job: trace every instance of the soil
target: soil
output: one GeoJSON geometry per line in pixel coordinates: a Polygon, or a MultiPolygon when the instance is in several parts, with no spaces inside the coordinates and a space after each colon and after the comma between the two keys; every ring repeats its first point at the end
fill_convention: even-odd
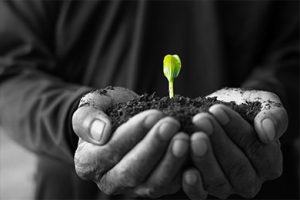
{"type": "Polygon", "coordinates": [[[234,110],[238,112],[242,117],[250,123],[253,124],[253,121],[256,115],[261,109],[261,102],[247,102],[243,104],[238,105],[234,102],[230,102],[230,103],[217,100],[217,97],[209,98],[200,97],[193,99],[177,95],[172,98],[166,97],[159,97],[154,94],[144,94],[135,99],[132,100],[125,103],[120,103],[113,106],[106,112],[111,119],[112,123],[112,127],[113,131],[118,127],[125,122],[131,117],[143,111],[150,109],[157,109],[161,111],[167,115],[176,118],[181,124],[181,130],[189,134],[193,133],[195,129],[194,125],[192,123],[192,117],[198,113],[203,112],[207,112],[210,107],[215,104],[224,104],[230,107],[234,110]]]}

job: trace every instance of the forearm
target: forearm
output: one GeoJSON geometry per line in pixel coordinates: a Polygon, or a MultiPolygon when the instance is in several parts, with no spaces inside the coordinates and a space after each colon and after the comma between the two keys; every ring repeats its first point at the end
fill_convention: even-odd
{"type": "MultiPolygon", "coordinates": [[[[0,124],[5,130],[9,136],[22,145],[32,150],[37,153],[43,154],[67,161],[72,161],[73,154],[77,144],[77,137],[73,132],[71,125],[71,121],[72,111],[77,107],[80,97],[91,89],[84,87],[64,83],[60,80],[56,78],[44,75],[37,71],[27,71],[26,73],[22,72],[16,74],[0,84],[0,108],[1,112],[0,119],[0,124]]],[[[4,74],[0,77],[4,80],[4,74]]]]}
{"type": "Polygon", "coordinates": [[[299,110],[299,69],[297,63],[293,64],[281,65],[281,68],[272,70],[262,70],[260,69],[256,70],[252,77],[246,82],[241,86],[243,87],[260,90],[268,91],[277,94],[280,98],[282,102],[288,113],[289,119],[289,127],[287,132],[281,140],[283,144],[292,142],[297,137],[297,133],[299,129],[299,125],[298,124],[297,119],[299,119],[299,113],[296,111],[299,110]]]}
{"type": "Polygon", "coordinates": [[[17,1],[0,1],[0,111],[0,124],[8,135],[21,144],[37,153],[46,154],[67,161],[73,161],[72,155],[75,148],[77,137],[72,131],[71,126],[71,119],[72,111],[83,93],[87,92],[90,89],[76,85],[67,83],[60,79],[59,75],[55,75],[55,71],[63,71],[58,68],[54,35],[56,18],[59,13],[59,3],[52,2],[36,1],[25,2],[17,1]]]}
{"type": "Polygon", "coordinates": [[[299,85],[299,57],[300,53],[299,42],[299,19],[294,17],[298,13],[297,6],[291,2],[283,7],[273,16],[272,20],[279,23],[273,23],[269,30],[274,30],[267,39],[267,41],[264,41],[267,45],[259,63],[258,63],[247,81],[241,86],[270,91],[276,93],[280,98],[289,115],[289,127],[287,133],[282,138],[283,143],[287,142],[289,143],[294,141],[298,134],[299,130],[298,120],[299,118],[299,85]]]}

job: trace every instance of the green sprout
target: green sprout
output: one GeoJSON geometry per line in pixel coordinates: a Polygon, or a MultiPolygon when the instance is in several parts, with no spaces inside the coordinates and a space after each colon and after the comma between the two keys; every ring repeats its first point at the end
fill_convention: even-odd
{"type": "Polygon", "coordinates": [[[178,55],[167,55],[164,57],[163,66],[163,71],[165,76],[168,80],[169,84],[169,96],[171,99],[174,95],[173,83],[175,78],[179,75],[181,68],[181,63],[180,59],[178,55]]]}

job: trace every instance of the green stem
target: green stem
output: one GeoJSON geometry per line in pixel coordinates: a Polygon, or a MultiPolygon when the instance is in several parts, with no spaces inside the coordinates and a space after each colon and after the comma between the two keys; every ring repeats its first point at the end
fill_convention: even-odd
{"type": "Polygon", "coordinates": [[[173,80],[170,80],[169,83],[169,97],[172,98],[174,97],[173,82],[173,80]]]}

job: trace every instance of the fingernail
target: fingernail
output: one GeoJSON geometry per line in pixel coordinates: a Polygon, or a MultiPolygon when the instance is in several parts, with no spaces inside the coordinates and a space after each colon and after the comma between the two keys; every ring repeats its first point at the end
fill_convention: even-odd
{"type": "Polygon", "coordinates": [[[196,174],[192,172],[188,172],[187,174],[186,172],[185,178],[184,176],[185,182],[189,185],[195,185],[197,183],[198,179],[196,174]]]}
{"type": "Polygon", "coordinates": [[[273,141],[275,137],[275,131],[276,133],[275,127],[273,121],[269,118],[267,118],[262,121],[262,125],[265,135],[266,133],[266,137],[269,141],[273,141]]]}
{"type": "Polygon", "coordinates": [[[187,152],[188,148],[188,142],[184,140],[180,139],[176,139],[173,144],[172,149],[172,153],[173,151],[174,156],[179,157],[179,158],[184,156],[187,152]]]}
{"type": "Polygon", "coordinates": [[[206,117],[202,117],[202,113],[198,114],[193,118],[193,123],[198,127],[202,129],[203,129],[204,132],[210,135],[213,133],[213,126],[210,120],[206,117]]]}
{"type": "Polygon", "coordinates": [[[201,133],[196,133],[192,136],[191,141],[192,139],[192,150],[195,155],[199,157],[204,156],[206,154],[208,147],[206,142],[202,135],[203,134],[205,133],[199,134],[201,133]]]}
{"type": "Polygon", "coordinates": [[[215,107],[217,106],[212,106],[209,110],[217,119],[222,125],[227,125],[229,122],[229,118],[227,114],[226,113],[223,108],[218,107],[220,106],[215,107]]]}
{"type": "Polygon", "coordinates": [[[105,126],[105,123],[102,121],[98,119],[97,119],[93,121],[90,127],[90,133],[92,138],[97,141],[101,141],[103,134],[105,126]]]}
{"type": "Polygon", "coordinates": [[[159,133],[164,140],[170,140],[175,134],[179,128],[179,124],[172,120],[171,122],[171,120],[167,120],[167,121],[162,123],[159,128],[159,133]]]}

